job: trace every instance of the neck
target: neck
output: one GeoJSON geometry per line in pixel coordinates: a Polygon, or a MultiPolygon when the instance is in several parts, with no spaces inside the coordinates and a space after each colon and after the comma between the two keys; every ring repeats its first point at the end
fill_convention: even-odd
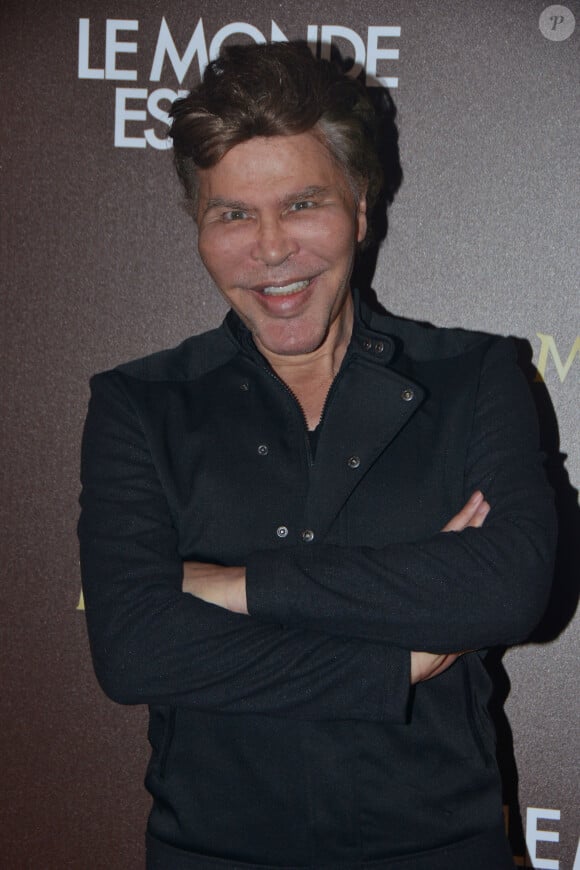
{"type": "Polygon", "coordinates": [[[349,296],[349,305],[343,316],[334,320],[323,343],[311,352],[298,355],[279,355],[260,347],[259,348],[279,378],[284,381],[293,393],[301,406],[309,429],[313,429],[318,425],[329,389],[340,368],[350,341],[354,319],[352,301],[349,296]]]}
{"type": "Polygon", "coordinates": [[[255,338],[257,347],[279,377],[286,382],[311,378],[318,380],[323,379],[332,380],[340,368],[350,341],[354,319],[352,298],[348,297],[344,308],[340,315],[334,319],[320,345],[311,351],[299,354],[278,354],[266,348],[255,338]]]}

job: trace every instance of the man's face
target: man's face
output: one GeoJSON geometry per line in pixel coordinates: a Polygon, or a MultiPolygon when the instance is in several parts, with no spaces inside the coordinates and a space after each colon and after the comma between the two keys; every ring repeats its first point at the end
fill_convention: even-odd
{"type": "Polygon", "coordinates": [[[198,245],[201,258],[218,288],[252,333],[258,347],[266,356],[310,354],[333,341],[352,315],[349,283],[356,245],[366,234],[365,198],[357,204],[344,173],[318,139],[311,132],[298,135],[254,138],[231,149],[215,167],[199,171],[198,245]]]}

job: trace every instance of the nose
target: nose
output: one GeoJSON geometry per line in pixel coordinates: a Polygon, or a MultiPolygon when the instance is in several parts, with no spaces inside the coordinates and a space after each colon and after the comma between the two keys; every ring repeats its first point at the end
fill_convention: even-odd
{"type": "Polygon", "coordinates": [[[253,259],[269,266],[275,266],[280,265],[299,250],[299,246],[295,238],[290,235],[283,224],[283,218],[277,215],[269,217],[261,216],[257,223],[255,236],[252,246],[251,255],[253,259]]]}

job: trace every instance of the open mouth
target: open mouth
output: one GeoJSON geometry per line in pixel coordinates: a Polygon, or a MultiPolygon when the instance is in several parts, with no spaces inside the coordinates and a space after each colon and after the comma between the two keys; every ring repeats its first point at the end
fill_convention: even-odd
{"type": "Polygon", "coordinates": [[[298,292],[310,285],[311,279],[306,279],[282,286],[267,286],[263,288],[261,292],[265,295],[272,296],[287,296],[298,292]]]}

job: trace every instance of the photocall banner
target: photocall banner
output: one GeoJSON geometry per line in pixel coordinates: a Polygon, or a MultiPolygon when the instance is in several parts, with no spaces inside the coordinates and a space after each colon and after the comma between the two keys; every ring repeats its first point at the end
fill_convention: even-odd
{"type": "Polygon", "coordinates": [[[403,181],[390,212],[388,234],[380,250],[371,284],[380,304],[395,313],[441,325],[460,326],[515,336],[538,408],[542,442],[560,516],[561,531],[554,591],[545,619],[528,645],[490,656],[501,765],[505,783],[505,819],[518,867],[579,870],[577,620],[580,387],[578,83],[580,70],[580,7],[577,0],[556,6],[534,0],[402,0],[345,2],[336,8],[317,2],[196,3],[183,0],[61,0],[59,4],[6,0],[0,10],[2,132],[1,137],[2,374],[2,610],[3,762],[1,866],[11,868],[138,870],[144,863],[143,836],[149,802],[142,784],[147,756],[145,710],[115,705],[103,696],[92,673],[82,607],[77,544],[79,446],[91,373],[177,343],[220,322],[226,307],[196,258],[195,229],[183,206],[166,132],[169,104],[193,85],[224,44],[301,39],[324,58],[336,47],[369,87],[388,87],[396,105],[403,181]]]}

